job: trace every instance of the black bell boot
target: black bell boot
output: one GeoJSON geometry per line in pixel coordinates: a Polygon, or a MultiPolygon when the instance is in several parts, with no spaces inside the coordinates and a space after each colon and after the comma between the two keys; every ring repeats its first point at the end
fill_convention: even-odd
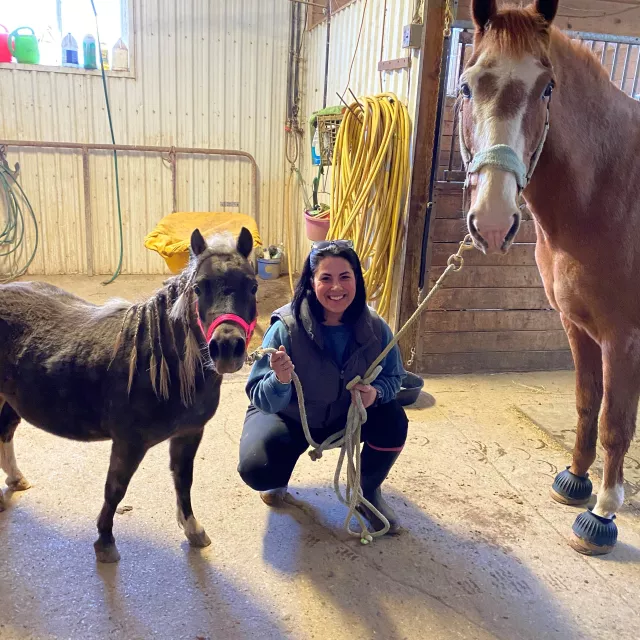
{"type": "MultiPolygon", "coordinates": [[[[382,451],[371,447],[365,442],[361,456],[361,485],[364,497],[380,511],[387,519],[390,525],[389,534],[396,534],[401,530],[397,515],[383,498],[380,487],[388,475],[390,470],[400,454],[400,451],[382,451]]],[[[375,532],[385,528],[383,523],[366,505],[359,505],[358,510],[370,523],[375,532]]]]}

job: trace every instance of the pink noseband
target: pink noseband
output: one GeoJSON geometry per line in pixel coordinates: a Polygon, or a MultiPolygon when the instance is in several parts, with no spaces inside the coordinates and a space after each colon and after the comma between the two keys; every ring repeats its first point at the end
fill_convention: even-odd
{"type": "Polygon", "coordinates": [[[249,324],[242,318],[235,314],[224,314],[217,317],[212,323],[206,332],[200,319],[196,301],[196,310],[197,322],[208,344],[210,342],[216,328],[221,324],[225,322],[233,322],[239,325],[244,330],[246,335],[245,340],[248,346],[257,323],[257,318],[255,319],[249,324]]]}

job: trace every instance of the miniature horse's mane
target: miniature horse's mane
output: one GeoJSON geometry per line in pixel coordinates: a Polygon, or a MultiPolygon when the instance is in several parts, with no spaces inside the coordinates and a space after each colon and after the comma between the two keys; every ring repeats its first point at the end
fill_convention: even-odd
{"type": "Polygon", "coordinates": [[[207,241],[207,249],[199,256],[191,256],[188,265],[181,274],[167,280],[163,288],[143,302],[132,304],[126,309],[114,349],[111,365],[120,358],[128,360],[128,394],[131,390],[139,362],[141,358],[147,366],[154,394],[168,400],[170,384],[170,362],[178,370],[182,403],[186,408],[194,402],[197,371],[212,367],[208,349],[201,347],[197,336],[200,332],[197,322],[192,284],[202,263],[210,258],[229,259],[236,251],[235,240],[229,232],[215,236],[207,241]]]}

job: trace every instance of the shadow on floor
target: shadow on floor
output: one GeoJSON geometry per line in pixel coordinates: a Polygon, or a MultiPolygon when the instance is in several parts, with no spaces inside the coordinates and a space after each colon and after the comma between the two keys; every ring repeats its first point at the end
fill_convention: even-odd
{"type": "Polygon", "coordinates": [[[585,638],[577,623],[553,603],[553,596],[531,571],[514,556],[499,546],[463,537],[437,524],[403,497],[390,496],[393,505],[405,504],[402,514],[403,522],[410,521],[410,529],[397,536],[378,539],[371,546],[365,546],[342,530],[340,518],[347,513],[328,489],[302,488],[297,494],[298,504],[271,511],[263,545],[263,559],[283,573],[302,575],[312,582],[321,608],[342,610],[343,615],[357,615],[359,621],[369,627],[367,637],[405,638],[406,630],[400,622],[408,616],[414,619],[413,625],[436,618],[456,637],[455,630],[463,630],[462,637],[491,637],[529,639],[550,638],[585,638]]]}
{"type": "Polygon", "coordinates": [[[185,541],[181,548],[165,548],[154,541],[119,533],[117,543],[123,558],[120,563],[108,565],[96,564],[93,549],[93,532],[76,533],[62,517],[60,525],[48,523],[24,505],[10,505],[9,509],[0,515],[0,545],[3,549],[0,568],[0,639],[28,638],[137,639],[163,638],[197,640],[263,638],[279,640],[290,636],[271,611],[264,610],[247,589],[235,583],[222,562],[207,550],[192,550],[185,541]]]}

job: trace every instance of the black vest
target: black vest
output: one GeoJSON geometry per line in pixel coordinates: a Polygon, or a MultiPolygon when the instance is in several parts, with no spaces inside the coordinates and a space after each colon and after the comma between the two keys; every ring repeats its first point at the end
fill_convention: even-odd
{"type": "MultiPolygon", "coordinates": [[[[301,307],[301,323],[296,320],[289,304],[272,313],[271,324],[280,319],[287,328],[290,341],[289,353],[302,386],[309,426],[313,429],[323,428],[340,419],[346,419],[351,399],[350,393],[346,389],[346,384],[357,375],[363,376],[368,368],[382,351],[383,322],[373,309],[366,306],[359,318],[353,326],[353,339],[347,347],[342,367],[334,361],[329,352],[324,350],[322,327],[313,316],[305,299],[301,307]]],[[[291,403],[279,413],[301,422],[297,397],[294,386],[291,403]]]]}

